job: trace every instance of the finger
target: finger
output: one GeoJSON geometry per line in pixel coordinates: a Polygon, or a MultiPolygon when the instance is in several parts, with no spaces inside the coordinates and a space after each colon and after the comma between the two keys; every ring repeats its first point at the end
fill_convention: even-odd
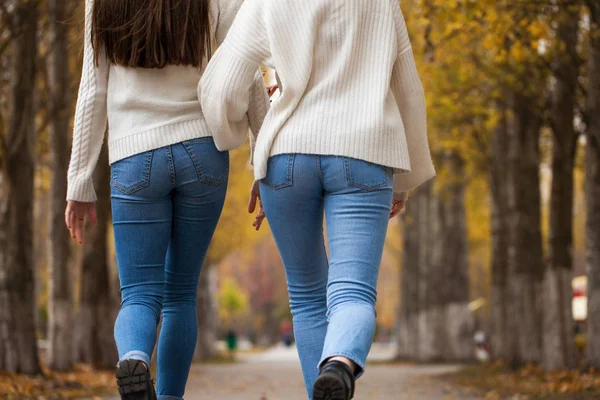
{"type": "Polygon", "coordinates": [[[84,236],[84,228],[83,230],[84,224],[84,219],[79,219],[79,217],[75,223],[75,234],[78,244],[83,244],[84,236]]]}
{"type": "Polygon", "coordinates": [[[261,215],[257,216],[255,223],[255,227],[257,231],[259,231],[263,222],[265,218],[264,215],[260,216],[261,215]]]}
{"type": "Polygon", "coordinates": [[[92,224],[96,224],[97,222],[97,216],[96,211],[95,204],[92,204],[88,210],[88,214],[90,218],[90,220],[92,224]]]}
{"type": "Polygon", "coordinates": [[[69,224],[68,226],[71,233],[72,238],[75,238],[74,233],[74,232],[76,217],[75,213],[72,209],[69,214],[69,224]]]}
{"type": "Polygon", "coordinates": [[[65,209],[65,216],[64,214],[65,221],[65,225],[68,227],[66,228],[70,228],[70,217],[69,219],[70,211],[70,207],[68,203],[65,209]]]}
{"type": "Polygon", "coordinates": [[[256,209],[257,200],[257,196],[256,193],[252,192],[250,196],[250,198],[248,206],[248,211],[249,213],[253,213],[256,209]]]}

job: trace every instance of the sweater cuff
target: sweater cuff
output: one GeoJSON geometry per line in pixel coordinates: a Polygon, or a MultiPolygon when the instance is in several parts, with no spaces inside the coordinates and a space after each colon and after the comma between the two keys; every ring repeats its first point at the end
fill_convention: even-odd
{"type": "Polygon", "coordinates": [[[97,198],[92,179],[71,180],[68,184],[67,197],[67,201],[73,201],[89,203],[96,202],[97,198]]]}

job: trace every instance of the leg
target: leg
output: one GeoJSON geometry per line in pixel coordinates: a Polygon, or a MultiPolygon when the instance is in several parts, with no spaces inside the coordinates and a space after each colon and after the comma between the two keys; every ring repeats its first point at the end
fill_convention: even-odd
{"type": "Polygon", "coordinates": [[[142,361],[149,366],[156,339],[157,330],[163,298],[164,280],[164,263],[171,232],[172,211],[168,170],[165,164],[166,160],[160,150],[134,156],[118,162],[112,166],[112,207],[115,243],[122,297],[121,309],[115,324],[115,337],[120,359],[134,359],[142,361]]]}
{"type": "Polygon", "coordinates": [[[196,307],[196,298],[199,276],[210,243],[223,207],[227,185],[226,181],[228,162],[226,155],[218,152],[211,141],[203,141],[191,145],[195,154],[200,151],[210,151],[215,160],[202,156],[205,167],[204,172],[217,170],[224,171],[225,180],[221,182],[204,183],[200,178],[193,162],[182,144],[172,146],[172,154],[178,186],[174,194],[172,235],[168,251],[165,273],[164,298],[162,316],[163,320],[158,349],[158,394],[160,400],[182,399],[184,393],[198,334],[196,307]]]}
{"type": "Polygon", "coordinates": [[[323,192],[317,169],[318,157],[301,155],[283,155],[274,157],[269,160],[269,173],[261,185],[261,195],[267,217],[285,267],[296,341],[308,394],[311,399],[313,386],[318,374],[318,364],[322,351],[327,328],[326,313],[326,291],[328,266],[323,235],[323,192]]]}
{"type": "Polygon", "coordinates": [[[377,279],[386,235],[392,198],[392,187],[391,172],[380,166],[356,160],[341,158],[331,158],[327,164],[325,176],[326,188],[328,192],[325,199],[326,218],[330,251],[330,264],[328,290],[328,308],[329,324],[321,362],[336,356],[343,356],[353,361],[358,367],[357,374],[362,373],[375,333],[375,312],[377,279]]]}

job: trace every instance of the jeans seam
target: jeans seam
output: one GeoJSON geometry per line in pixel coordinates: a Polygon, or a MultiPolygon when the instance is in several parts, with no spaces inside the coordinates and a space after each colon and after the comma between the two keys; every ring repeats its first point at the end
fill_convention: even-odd
{"type": "Polygon", "coordinates": [[[317,165],[317,173],[322,186],[324,186],[324,181],[322,171],[321,160],[321,156],[319,155],[318,154],[316,163],[317,165]]]}
{"type": "Polygon", "coordinates": [[[225,176],[225,178],[219,181],[211,179],[206,177],[198,161],[198,159],[194,150],[190,145],[190,141],[185,141],[181,143],[191,159],[197,174],[199,181],[203,183],[213,186],[221,186],[227,181],[227,177],[229,173],[229,157],[228,153],[226,154],[227,164],[227,173],[225,176]]]}
{"type": "Polygon", "coordinates": [[[166,146],[165,149],[167,156],[169,167],[172,185],[172,189],[176,187],[176,173],[172,155],[172,150],[171,146],[166,146]]]}

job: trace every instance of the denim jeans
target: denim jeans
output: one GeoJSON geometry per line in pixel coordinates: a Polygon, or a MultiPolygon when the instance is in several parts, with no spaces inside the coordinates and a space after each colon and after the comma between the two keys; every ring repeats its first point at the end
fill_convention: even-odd
{"type": "Polygon", "coordinates": [[[115,337],[120,359],[139,359],[149,365],[157,338],[157,328],[162,315],[162,324],[157,352],[157,391],[160,400],[182,399],[198,335],[196,308],[196,295],[200,271],[223,206],[228,181],[229,153],[218,151],[211,138],[201,138],[143,153],[112,164],[111,195],[115,243],[122,297],[121,309],[115,323],[115,337]]]}
{"type": "Polygon", "coordinates": [[[267,217],[285,267],[297,345],[309,399],[312,398],[313,385],[318,375],[318,366],[332,356],[344,356],[354,361],[359,367],[357,375],[362,375],[375,332],[376,287],[393,195],[392,169],[345,157],[285,154],[271,157],[268,163],[268,173],[261,183],[261,196],[267,217]],[[328,262],[323,230],[323,215],[325,214],[330,258],[328,262]]]}

